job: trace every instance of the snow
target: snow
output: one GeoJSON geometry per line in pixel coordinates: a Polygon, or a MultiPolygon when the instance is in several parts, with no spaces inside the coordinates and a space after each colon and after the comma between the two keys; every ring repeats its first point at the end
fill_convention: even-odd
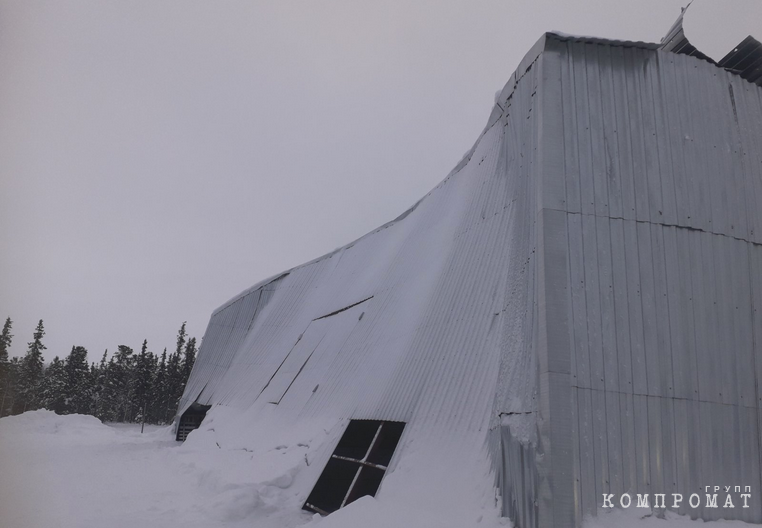
{"type": "MultiPolygon", "coordinates": [[[[0,419],[0,524],[3,528],[174,527],[231,527],[286,528],[300,526],[330,528],[409,526],[419,528],[505,527],[511,524],[500,516],[481,467],[469,460],[448,459],[447,465],[424,449],[412,447],[396,468],[387,475],[377,498],[365,497],[325,518],[302,511],[300,507],[322,466],[320,453],[341,430],[325,430],[320,423],[307,421],[288,427],[277,423],[277,416],[256,415],[260,427],[253,428],[241,411],[215,406],[199,430],[193,431],[183,445],[175,442],[171,427],[149,427],[141,435],[140,425],[112,427],[90,416],[75,415],[59,416],[43,409],[0,419]],[[455,480],[466,483],[473,496],[463,496],[463,488],[450,485],[455,480]],[[457,505],[443,509],[442,504],[457,505]]],[[[587,521],[586,527],[656,528],[677,526],[696,527],[701,523],[668,513],[666,521],[633,508],[627,511],[616,510],[587,521]]],[[[713,522],[712,528],[741,527],[741,522],[713,522]]]]}
{"type": "Polygon", "coordinates": [[[736,521],[730,521],[722,520],[705,522],[701,520],[692,520],[686,516],[681,516],[673,512],[667,511],[662,518],[647,510],[632,507],[625,510],[618,508],[607,510],[601,510],[598,517],[589,519],[585,524],[585,528],[692,528],[698,528],[702,526],[706,528],[749,528],[757,525],[736,521]]]}

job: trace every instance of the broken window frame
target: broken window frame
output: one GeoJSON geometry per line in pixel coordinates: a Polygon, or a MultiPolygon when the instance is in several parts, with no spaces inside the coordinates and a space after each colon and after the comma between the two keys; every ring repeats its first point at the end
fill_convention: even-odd
{"type": "Polygon", "coordinates": [[[203,405],[196,403],[192,403],[180,417],[178,420],[176,432],[176,441],[184,442],[190,432],[199,428],[211,406],[209,405],[203,405]]]}
{"type": "MultiPolygon", "coordinates": [[[[360,498],[367,495],[374,496],[378,491],[404,431],[406,424],[402,422],[373,420],[350,420],[346,429],[309,496],[303,505],[303,509],[326,516],[360,498]],[[309,501],[316,493],[320,491],[321,481],[329,468],[332,461],[342,461],[357,465],[352,481],[346,491],[338,508],[328,511],[309,501]],[[364,422],[370,424],[377,424],[375,432],[361,459],[336,453],[342,449],[346,450],[348,442],[352,448],[358,446],[350,444],[353,439],[346,436],[357,422],[364,422]],[[377,485],[371,484],[374,490],[358,495],[363,491],[358,490],[363,472],[373,470],[382,471],[377,485]],[[388,461],[385,465],[370,461],[384,447],[391,452],[387,454],[388,461]],[[379,440],[384,432],[384,426],[392,432],[392,447],[386,446],[381,446],[379,440]]],[[[366,481],[361,481],[364,486],[366,481]]]]}

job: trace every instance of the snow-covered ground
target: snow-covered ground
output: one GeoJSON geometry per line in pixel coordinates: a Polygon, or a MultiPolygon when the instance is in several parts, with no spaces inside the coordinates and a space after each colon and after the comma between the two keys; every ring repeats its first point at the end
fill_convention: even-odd
{"type": "MultiPolygon", "coordinates": [[[[293,442],[279,443],[277,437],[262,435],[252,447],[242,447],[226,437],[215,435],[213,425],[192,433],[184,445],[176,443],[169,427],[148,427],[141,436],[140,426],[106,426],[93,417],[77,415],[61,416],[42,410],[0,419],[0,527],[5,528],[93,528],[234,527],[285,528],[305,525],[323,528],[407,526],[413,528],[477,527],[490,528],[510,525],[492,509],[427,508],[425,489],[417,498],[394,492],[393,485],[378,499],[366,497],[324,519],[300,510],[302,498],[294,490],[294,483],[312,470],[308,464],[316,438],[308,425],[294,435],[293,442]]],[[[665,520],[643,515],[643,509],[611,512],[588,522],[587,527],[666,528],[677,526],[696,528],[704,523],[669,514],[665,520]]],[[[743,522],[711,522],[711,528],[747,527],[743,522]]],[[[412,468],[398,467],[397,471],[408,473],[412,468]]]]}

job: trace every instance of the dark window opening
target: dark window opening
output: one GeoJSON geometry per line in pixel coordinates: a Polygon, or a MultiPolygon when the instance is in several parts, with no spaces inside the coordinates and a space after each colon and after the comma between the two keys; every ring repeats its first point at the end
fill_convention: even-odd
{"type": "Polygon", "coordinates": [[[404,429],[405,424],[401,422],[389,422],[365,420],[352,420],[347,427],[334,452],[304,505],[303,509],[323,515],[327,515],[366,495],[375,496],[404,429]]]}
{"type": "Polygon", "coordinates": [[[200,426],[207,412],[211,406],[207,406],[194,403],[188,409],[181,417],[177,428],[176,439],[178,441],[185,441],[189,433],[200,426]]]}

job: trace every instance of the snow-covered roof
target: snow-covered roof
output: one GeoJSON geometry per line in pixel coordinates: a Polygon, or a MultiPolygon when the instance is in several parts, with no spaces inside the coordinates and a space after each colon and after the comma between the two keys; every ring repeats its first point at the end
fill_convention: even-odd
{"type": "MultiPolygon", "coordinates": [[[[531,48],[497,98],[483,133],[449,175],[403,215],[347,245],[250,288],[213,313],[180,406],[180,414],[194,402],[237,409],[250,420],[320,421],[328,429],[349,419],[402,421],[407,424],[391,466],[415,451],[477,463],[488,458],[500,480],[504,509],[527,526],[570,526],[596,511],[603,490],[673,489],[679,477],[689,490],[705,484],[690,467],[700,463],[703,478],[744,480],[760,467],[726,455],[758,436],[754,389],[759,373],[735,367],[754,362],[753,336],[758,324],[750,303],[762,298],[762,290],[748,268],[762,261],[761,165],[762,97],[759,87],[714,64],[647,44],[547,33],[531,48]],[[712,344],[732,343],[729,362],[718,362],[712,344]],[[703,422],[726,429],[721,439],[698,425],[703,422]],[[658,466],[660,473],[634,470],[635,457],[645,467],[658,466]],[[683,442],[689,457],[676,454],[676,443],[683,442]]],[[[744,520],[762,519],[761,506],[732,512],[744,520]]]]}

